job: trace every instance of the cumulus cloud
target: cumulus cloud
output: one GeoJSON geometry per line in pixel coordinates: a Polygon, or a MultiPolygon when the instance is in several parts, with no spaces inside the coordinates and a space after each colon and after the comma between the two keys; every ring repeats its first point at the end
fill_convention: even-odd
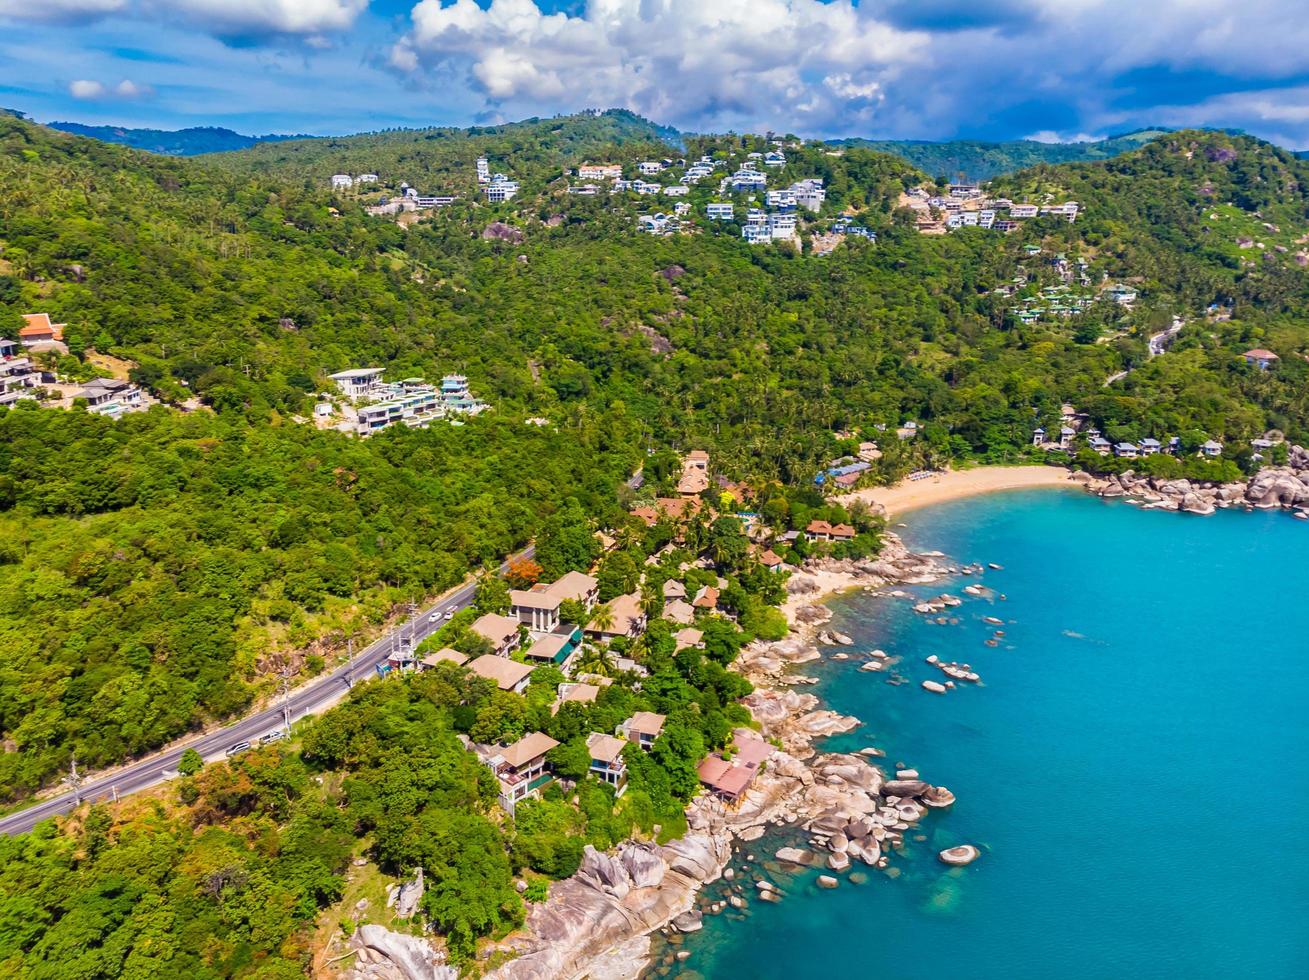
{"type": "Polygon", "coordinates": [[[91,80],[73,80],[69,86],[69,92],[74,98],[86,100],[102,98],[106,93],[106,89],[102,82],[91,80]]]}
{"type": "Polygon", "coordinates": [[[1309,72],[1309,19],[1291,15],[1290,0],[1244,0],[1236,10],[1225,0],[884,0],[588,0],[574,13],[546,13],[534,0],[420,0],[411,12],[411,27],[390,50],[390,66],[411,79],[445,88],[458,81],[482,96],[486,110],[508,115],[565,110],[591,105],[620,105],[688,128],[769,127],[824,135],[853,133],[928,137],[1009,129],[1083,135],[1121,116],[1122,101],[1137,101],[1138,117],[1149,123],[1149,105],[1134,88],[1132,72],[1231,74],[1286,79],[1309,72]]]}
{"type": "Polygon", "coordinates": [[[839,113],[874,113],[884,86],[906,66],[926,58],[928,34],[895,29],[847,0],[590,0],[580,14],[545,13],[531,0],[493,0],[485,9],[472,0],[422,0],[412,9],[412,27],[391,51],[390,65],[410,75],[459,73],[491,102],[511,108],[572,108],[587,105],[623,105],[652,116],[688,125],[739,124],[798,126],[839,113]]]}
{"type": "Polygon", "coordinates": [[[71,82],[68,87],[69,94],[77,100],[101,100],[106,99],[131,100],[145,98],[153,94],[149,86],[139,84],[128,79],[124,79],[111,87],[98,80],[80,79],[71,82]]]}

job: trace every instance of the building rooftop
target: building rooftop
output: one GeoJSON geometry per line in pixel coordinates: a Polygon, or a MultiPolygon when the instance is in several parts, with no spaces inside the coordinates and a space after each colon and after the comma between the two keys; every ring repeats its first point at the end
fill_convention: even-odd
{"type": "Polygon", "coordinates": [[[505,762],[515,769],[519,768],[552,749],[561,743],[540,732],[533,732],[498,753],[505,762]]]}
{"type": "Polygon", "coordinates": [[[549,591],[511,590],[510,595],[510,602],[513,607],[542,610],[557,610],[561,601],[561,597],[549,591]]]}
{"type": "Polygon", "coordinates": [[[653,712],[641,711],[633,714],[626,727],[630,733],[647,735],[656,738],[660,733],[667,717],[653,712]]]}
{"type": "Polygon", "coordinates": [[[471,624],[471,629],[489,641],[494,646],[499,647],[517,634],[519,624],[517,619],[492,613],[486,613],[471,624]]]}
{"type": "Polygon", "coordinates": [[[589,703],[594,702],[599,692],[599,687],[595,685],[586,683],[560,684],[560,703],[572,702],[583,703],[589,703]]]}
{"type": "Polygon", "coordinates": [[[624,748],[628,743],[623,739],[611,735],[600,733],[591,733],[587,738],[587,745],[593,760],[611,764],[619,759],[624,748]]]}
{"type": "Polygon", "coordinates": [[[520,663],[506,658],[493,655],[484,655],[474,660],[468,665],[470,670],[478,675],[494,682],[503,690],[510,690],[530,675],[535,668],[534,665],[520,663]]]}
{"type": "Polygon", "coordinates": [[[561,600],[581,601],[598,588],[598,580],[590,575],[575,571],[570,571],[546,587],[547,594],[556,596],[561,600]]]}
{"type": "Polygon", "coordinates": [[[453,663],[457,666],[461,666],[467,663],[469,658],[465,655],[448,647],[446,647],[424,657],[421,662],[424,666],[433,667],[440,663],[445,662],[453,663]]]}
{"type": "Polygon", "coordinates": [[[550,633],[542,636],[527,649],[524,655],[529,659],[546,661],[557,662],[560,654],[570,642],[571,636],[567,634],[557,633],[550,633]]]}

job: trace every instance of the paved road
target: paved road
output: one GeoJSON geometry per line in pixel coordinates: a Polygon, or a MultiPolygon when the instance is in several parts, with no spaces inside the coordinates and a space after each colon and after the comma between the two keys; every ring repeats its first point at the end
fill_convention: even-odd
{"type": "MultiPolygon", "coordinates": [[[[476,587],[471,584],[458,588],[355,655],[352,662],[292,691],[285,705],[280,702],[194,741],[166,750],[107,775],[87,781],[80,789],[81,800],[110,800],[154,786],[174,774],[184,751],[192,747],[208,760],[223,758],[229,748],[245,740],[258,745],[259,738],[284,728],[284,710],[292,721],[323,710],[342,698],[353,682],[376,676],[375,667],[387,659],[393,648],[408,643],[415,645],[439,627],[443,620],[430,621],[433,614],[466,607],[472,600],[476,587]]],[[[11,835],[30,831],[38,821],[70,810],[78,803],[71,789],[0,819],[0,832],[11,835]]],[[[536,549],[531,545],[514,557],[532,557],[536,549]]]]}

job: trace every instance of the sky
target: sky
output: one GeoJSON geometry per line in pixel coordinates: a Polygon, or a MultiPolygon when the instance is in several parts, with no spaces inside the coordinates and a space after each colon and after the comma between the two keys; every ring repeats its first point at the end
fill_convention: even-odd
{"type": "Polygon", "coordinates": [[[0,0],[0,104],[39,119],[161,128],[219,124],[246,133],[342,134],[400,126],[474,125],[595,108],[624,107],[681,130],[704,132],[775,130],[810,137],[1067,140],[1103,137],[1148,125],[1236,127],[1294,149],[1309,148],[1309,22],[1298,0],[609,0],[0,0]]]}

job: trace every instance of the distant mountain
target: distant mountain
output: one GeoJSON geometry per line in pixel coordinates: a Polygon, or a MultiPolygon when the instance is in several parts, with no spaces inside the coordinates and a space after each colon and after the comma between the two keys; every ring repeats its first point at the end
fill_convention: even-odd
{"type": "Polygon", "coordinates": [[[186,156],[246,149],[259,144],[297,139],[310,139],[313,137],[284,135],[247,136],[225,128],[215,127],[194,127],[173,131],[86,125],[72,122],[50,122],[50,128],[107,142],[119,144],[154,153],[177,156],[186,156]]]}
{"type": "Polygon", "coordinates": [[[829,141],[836,145],[859,146],[900,156],[932,177],[943,176],[953,179],[961,173],[971,180],[983,181],[1043,163],[1056,164],[1106,159],[1137,148],[1169,131],[1156,128],[1139,130],[1098,141],[1066,143],[1046,143],[1033,140],[1019,140],[996,142],[970,141],[947,141],[869,140],[858,138],[829,141]]]}

